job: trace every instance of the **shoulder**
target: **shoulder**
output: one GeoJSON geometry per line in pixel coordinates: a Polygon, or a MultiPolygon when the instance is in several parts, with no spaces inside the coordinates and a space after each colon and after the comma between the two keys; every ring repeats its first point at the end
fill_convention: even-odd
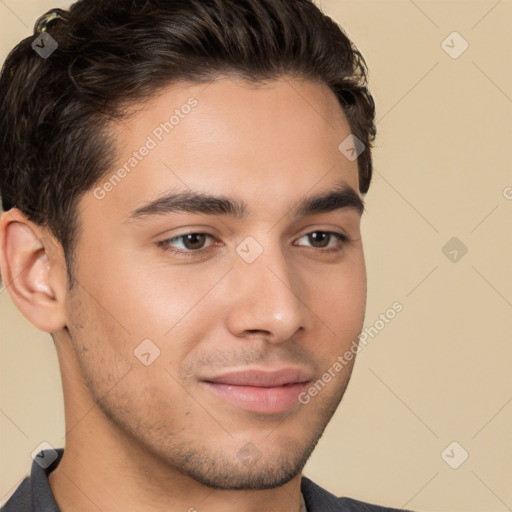
{"type": "Polygon", "coordinates": [[[307,478],[302,476],[301,488],[305,501],[308,512],[411,512],[404,509],[396,509],[367,503],[350,498],[343,497],[339,498],[316,484],[307,478]]]}
{"type": "Polygon", "coordinates": [[[15,491],[0,510],[0,512],[60,512],[54,498],[49,484],[48,477],[50,473],[59,463],[63,455],[63,448],[52,449],[46,450],[41,450],[33,460],[30,475],[24,478],[15,491]]]}
{"type": "Polygon", "coordinates": [[[0,508],[0,512],[33,512],[32,487],[30,477],[26,476],[24,479],[2,508],[0,508]]]}

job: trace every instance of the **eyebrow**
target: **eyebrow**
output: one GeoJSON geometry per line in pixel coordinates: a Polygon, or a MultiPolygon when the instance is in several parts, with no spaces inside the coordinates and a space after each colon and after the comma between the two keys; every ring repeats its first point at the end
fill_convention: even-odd
{"type": "MultiPolygon", "coordinates": [[[[193,213],[211,215],[225,215],[244,220],[248,215],[248,208],[246,203],[237,199],[224,196],[217,196],[196,192],[180,192],[167,194],[149,202],[137,208],[128,215],[127,221],[136,221],[151,217],[177,213],[193,213]]],[[[344,183],[340,183],[332,190],[315,195],[299,199],[292,211],[294,216],[298,217],[330,212],[341,209],[353,209],[361,216],[364,211],[364,202],[353,188],[344,183]]]]}

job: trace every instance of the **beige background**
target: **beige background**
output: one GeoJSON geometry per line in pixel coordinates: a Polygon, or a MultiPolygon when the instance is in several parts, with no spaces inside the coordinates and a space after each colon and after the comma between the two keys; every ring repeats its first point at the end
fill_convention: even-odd
{"type": "MultiPolygon", "coordinates": [[[[367,1],[323,0],[319,4],[347,30],[365,56],[370,67],[371,89],[377,101],[379,134],[375,151],[376,175],[366,199],[368,209],[363,220],[369,284],[366,326],[370,326],[397,300],[405,307],[360,353],[347,395],[306,468],[305,474],[334,493],[382,504],[428,512],[500,512],[512,509],[512,344],[512,198],[512,143],[512,69],[510,64],[512,1],[367,1]],[[456,60],[446,53],[441,42],[456,30],[470,46],[456,60]],[[441,249],[454,236],[468,247],[468,253],[453,263],[441,249]],[[470,457],[457,469],[452,469],[440,455],[453,440],[461,445],[448,453],[453,464],[465,448],[470,457]]],[[[1,351],[0,442],[0,504],[30,469],[32,450],[43,441],[63,447],[64,422],[58,365],[51,337],[34,329],[14,307],[6,290],[0,292],[1,351]]],[[[27,35],[38,15],[51,7],[69,5],[65,0],[0,0],[0,60],[16,42],[27,35]]],[[[452,53],[462,48],[459,36],[451,36],[443,46],[452,53]]]]}

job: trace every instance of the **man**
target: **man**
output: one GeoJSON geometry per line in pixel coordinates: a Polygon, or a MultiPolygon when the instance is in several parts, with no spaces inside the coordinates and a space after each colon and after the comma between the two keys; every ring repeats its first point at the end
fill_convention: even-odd
{"type": "Polygon", "coordinates": [[[46,449],[35,456],[30,478],[25,479],[2,510],[11,511],[300,511],[383,511],[391,509],[333,496],[302,476],[302,469],[343,397],[355,359],[338,362],[338,356],[353,347],[364,321],[366,280],[360,221],[372,172],[371,147],[375,135],[373,99],[366,89],[365,61],[338,26],[308,0],[80,0],[67,11],[54,9],[37,21],[34,35],[21,42],[7,59],[0,82],[1,112],[0,128],[2,216],[0,227],[0,260],[2,276],[12,300],[30,322],[53,337],[61,369],[66,421],[66,449],[46,449]]]}

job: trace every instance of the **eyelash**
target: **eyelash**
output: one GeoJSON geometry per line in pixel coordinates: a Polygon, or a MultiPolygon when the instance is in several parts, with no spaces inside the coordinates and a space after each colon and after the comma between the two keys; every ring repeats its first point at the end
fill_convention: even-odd
{"type": "MultiPolygon", "coordinates": [[[[196,232],[192,232],[176,236],[162,241],[157,244],[165,253],[169,252],[181,256],[191,257],[201,255],[208,251],[211,246],[205,247],[200,249],[183,251],[174,248],[167,243],[176,241],[190,235],[206,235],[211,238],[215,237],[208,233],[196,232]]],[[[312,234],[313,233],[322,233],[327,234],[336,238],[342,243],[342,248],[331,248],[327,249],[319,248],[312,248],[321,253],[327,253],[340,252],[346,244],[351,242],[350,238],[341,233],[330,231],[315,230],[302,235],[299,239],[312,234]]]]}

